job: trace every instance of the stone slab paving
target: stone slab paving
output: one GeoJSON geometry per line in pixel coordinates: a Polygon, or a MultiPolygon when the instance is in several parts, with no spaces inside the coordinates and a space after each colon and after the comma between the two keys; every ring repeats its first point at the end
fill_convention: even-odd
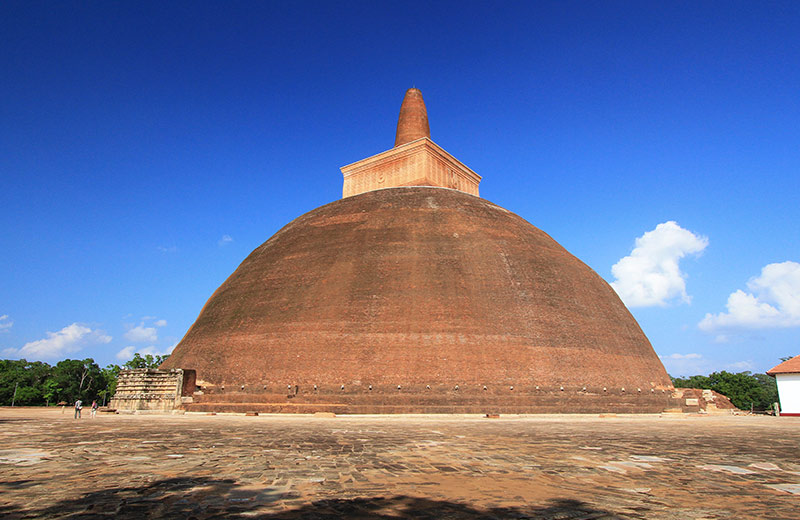
{"type": "Polygon", "coordinates": [[[361,416],[326,418],[306,416],[104,415],[74,421],[69,410],[0,408],[0,518],[261,518],[265,519],[378,518],[482,519],[486,518],[589,519],[696,519],[751,518],[800,519],[800,418],[679,416],[543,416],[486,418],[475,416],[361,416]]]}

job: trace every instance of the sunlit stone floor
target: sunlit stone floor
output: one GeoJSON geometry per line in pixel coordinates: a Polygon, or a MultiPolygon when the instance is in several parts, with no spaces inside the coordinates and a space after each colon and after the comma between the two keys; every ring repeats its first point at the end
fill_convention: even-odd
{"type": "Polygon", "coordinates": [[[307,416],[103,415],[74,421],[71,410],[0,408],[0,517],[7,518],[402,518],[521,518],[566,519],[636,518],[669,519],[753,518],[800,519],[800,418],[679,416],[547,416],[486,418],[475,416],[366,416],[326,418],[307,416]]]}

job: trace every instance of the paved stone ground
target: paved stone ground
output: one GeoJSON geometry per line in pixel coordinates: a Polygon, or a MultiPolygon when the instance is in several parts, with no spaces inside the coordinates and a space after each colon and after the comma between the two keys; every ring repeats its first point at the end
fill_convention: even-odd
{"type": "Polygon", "coordinates": [[[284,519],[353,518],[437,518],[467,519],[490,518],[585,519],[640,518],[667,519],[757,518],[800,519],[800,418],[669,416],[548,416],[485,418],[474,416],[366,416],[326,418],[303,416],[210,416],[100,415],[95,419],[72,420],[71,410],[0,408],[0,518],[243,518],[284,519]]]}

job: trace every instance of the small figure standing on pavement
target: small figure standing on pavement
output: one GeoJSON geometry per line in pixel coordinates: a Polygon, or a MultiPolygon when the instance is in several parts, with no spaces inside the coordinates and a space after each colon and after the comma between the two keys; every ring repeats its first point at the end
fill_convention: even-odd
{"type": "Polygon", "coordinates": [[[91,418],[94,419],[97,412],[98,406],[98,405],[95,399],[93,401],[91,409],[91,418]]]}
{"type": "Polygon", "coordinates": [[[74,418],[77,419],[81,418],[82,401],[79,398],[75,403],[74,407],[75,411],[74,418]]]}

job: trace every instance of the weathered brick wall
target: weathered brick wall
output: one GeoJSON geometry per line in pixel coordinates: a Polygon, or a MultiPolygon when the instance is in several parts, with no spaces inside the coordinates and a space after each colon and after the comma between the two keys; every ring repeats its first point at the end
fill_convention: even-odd
{"type": "Polygon", "coordinates": [[[323,206],[291,222],[250,255],[208,301],[200,315],[162,368],[193,368],[205,393],[247,388],[334,388],[401,388],[401,393],[438,396],[443,407],[452,402],[446,390],[427,393],[427,388],[487,388],[487,394],[514,386],[517,393],[537,387],[577,392],[584,387],[592,394],[670,392],[672,383],[649,342],[612,288],[598,275],[537,228],[512,213],[482,199],[452,190],[432,188],[396,188],[365,193],[323,206]]]}
{"type": "Polygon", "coordinates": [[[382,385],[352,385],[348,386],[322,385],[313,386],[305,385],[244,385],[220,387],[195,394],[193,402],[185,406],[188,411],[213,412],[311,413],[318,412],[353,413],[503,413],[507,414],[546,413],[659,413],[671,408],[682,408],[685,400],[666,389],[579,387],[539,387],[529,386],[515,387],[500,385],[440,385],[412,385],[405,387],[382,385]]]}

